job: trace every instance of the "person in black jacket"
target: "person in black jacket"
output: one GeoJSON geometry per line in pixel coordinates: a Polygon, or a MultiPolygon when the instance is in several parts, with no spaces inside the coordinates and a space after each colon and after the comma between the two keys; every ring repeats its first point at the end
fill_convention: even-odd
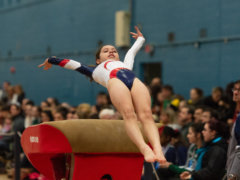
{"type": "Polygon", "coordinates": [[[13,119],[13,130],[14,132],[18,132],[22,133],[24,130],[25,129],[24,124],[24,116],[22,115],[21,108],[20,106],[16,104],[12,104],[10,107],[10,113],[13,119]]]}
{"type": "Polygon", "coordinates": [[[191,172],[186,171],[181,174],[180,177],[182,180],[191,179],[191,178],[195,180],[221,180],[225,173],[225,167],[227,156],[227,145],[228,147],[227,140],[230,135],[228,126],[224,123],[215,119],[213,119],[206,123],[202,132],[205,141],[204,152],[199,155],[197,159],[197,165],[195,169],[195,171],[191,172]]]}

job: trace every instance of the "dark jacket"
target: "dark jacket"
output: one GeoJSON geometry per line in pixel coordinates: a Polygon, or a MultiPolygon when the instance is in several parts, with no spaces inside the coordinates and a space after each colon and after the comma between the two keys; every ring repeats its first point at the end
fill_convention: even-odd
{"type": "Polygon", "coordinates": [[[201,165],[201,169],[192,173],[192,176],[194,180],[219,180],[224,176],[225,172],[225,167],[227,156],[227,148],[228,144],[227,144],[226,140],[222,139],[216,139],[218,138],[214,139],[219,141],[213,141],[207,144],[206,145],[207,150],[203,156],[202,158],[201,165]]]}
{"type": "Polygon", "coordinates": [[[231,136],[228,149],[228,158],[226,168],[227,166],[227,175],[232,174],[236,176],[238,180],[240,177],[240,118],[239,114],[236,121],[234,124],[232,129],[231,136]]]}
{"type": "Polygon", "coordinates": [[[24,124],[24,117],[20,114],[18,115],[13,117],[13,131],[16,132],[21,132],[21,134],[24,130],[25,129],[24,124]]]}

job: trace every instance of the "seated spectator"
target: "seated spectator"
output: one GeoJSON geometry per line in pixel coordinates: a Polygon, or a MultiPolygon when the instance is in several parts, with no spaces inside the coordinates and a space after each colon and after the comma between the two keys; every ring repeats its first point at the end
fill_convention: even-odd
{"type": "Polygon", "coordinates": [[[189,126],[192,124],[193,120],[193,109],[189,106],[185,106],[181,108],[179,113],[178,116],[177,122],[176,126],[177,128],[180,132],[182,136],[184,141],[187,143],[188,143],[187,136],[189,126]]]}
{"type": "Polygon", "coordinates": [[[6,105],[2,105],[1,107],[0,105],[0,126],[2,126],[6,117],[7,117],[11,114],[10,113],[9,111],[10,107],[6,105]]]}
{"type": "Polygon", "coordinates": [[[236,80],[238,81],[234,82],[234,87],[232,89],[232,95],[233,95],[232,99],[234,103],[234,107],[232,108],[234,108],[233,112],[235,112],[231,114],[232,118],[228,119],[228,123],[231,127],[233,125],[237,118],[239,113],[240,113],[240,101],[239,99],[240,93],[239,89],[240,91],[240,80],[236,80]]]}
{"type": "Polygon", "coordinates": [[[32,113],[32,109],[33,105],[28,103],[27,105],[26,103],[25,110],[25,117],[24,124],[25,128],[27,128],[32,125],[33,121],[34,117],[33,119],[32,113]]]}
{"type": "Polygon", "coordinates": [[[62,107],[66,109],[67,109],[68,113],[67,111],[66,119],[68,120],[73,119],[79,119],[79,118],[76,112],[76,108],[71,106],[69,103],[64,102],[62,103],[61,103],[60,107],[62,107]]]}
{"type": "Polygon", "coordinates": [[[13,101],[18,103],[21,104],[23,99],[25,98],[25,94],[21,85],[16,85],[13,87],[14,89],[13,101]]]}
{"type": "MultiPolygon", "coordinates": [[[[177,155],[175,147],[170,143],[172,143],[172,139],[175,135],[175,131],[170,127],[166,126],[162,129],[161,135],[160,142],[161,140],[162,149],[165,157],[167,161],[175,164],[177,160],[177,155]]],[[[149,180],[146,178],[153,177],[153,168],[150,163],[145,162],[144,165],[144,173],[142,179],[147,180],[149,180]]],[[[154,162],[154,167],[157,171],[161,179],[168,176],[168,172],[164,171],[167,169],[162,169],[160,164],[158,162],[154,162]]]]}
{"type": "MultiPolygon", "coordinates": [[[[161,134],[161,143],[164,155],[167,161],[172,163],[175,164],[177,163],[177,154],[176,149],[172,143],[172,140],[175,136],[175,132],[171,127],[165,126],[161,134]]],[[[158,163],[155,163],[155,168],[157,171],[157,173],[161,180],[162,179],[167,178],[169,175],[169,171],[166,171],[166,169],[161,167],[162,166],[158,163]]]]}
{"type": "Polygon", "coordinates": [[[156,98],[154,100],[154,104],[152,101],[152,111],[153,115],[159,116],[161,113],[163,109],[163,103],[164,99],[163,96],[162,91],[160,91],[156,93],[156,98]]]}
{"type": "Polygon", "coordinates": [[[162,85],[161,80],[159,77],[154,77],[151,81],[150,86],[149,84],[149,88],[152,100],[152,106],[154,106],[158,104],[157,95],[160,91],[161,92],[162,85]]]}
{"type": "Polygon", "coordinates": [[[175,119],[175,112],[172,110],[168,108],[168,109],[162,111],[160,117],[160,123],[164,126],[168,126],[172,127],[171,126],[175,120],[174,117],[175,119]]]}
{"type": "Polygon", "coordinates": [[[184,107],[188,106],[187,100],[184,99],[180,101],[179,104],[178,109],[179,111],[184,107]]]}
{"type": "Polygon", "coordinates": [[[1,135],[2,134],[8,133],[12,131],[12,119],[10,115],[8,115],[4,120],[3,126],[2,127],[0,131],[1,135]]]}
{"type": "Polygon", "coordinates": [[[12,130],[12,119],[10,115],[8,116],[4,119],[4,121],[3,125],[0,131],[0,152],[9,151],[10,149],[10,144],[13,140],[11,136],[8,136],[8,132],[9,134],[12,130]]]}
{"type": "Polygon", "coordinates": [[[204,108],[201,118],[201,122],[204,123],[205,123],[209,122],[212,118],[219,119],[220,117],[219,113],[217,113],[219,112],[209,107],[205,107],[207,108],[204,108]]]}
{"type": "Polygon", "coordinates": [[[58,99],[56,99],[58,98],[48,97],[46,101],[51,105],[49,106],[53,109],[56,109],[58,107],[59,103],[58,99]]]}
{"type": "Polygon", "coordinates": [[[0,102],[4,102],[2,103],[7,104],[8,100],[8,92],[7,94],[8,89],[11,85],[11,83],[7,81],[4,81],[2,85],[2,88],[0,90],[0,102]]]}
{"type": "Polygon", "coordinates": [[[25,112],[25,108],[28,103],[29,105],[29,102],[33,105],[31,102],[31,100],[27,98],[25,98],[22,100],[21,107],[23,112],[25,112]]]}
{"type": "Polygon", "coordinates": [[[224,117],[225,122],[229,122],[230,127],[231,126],[233,122],[233,115],[235,111],[236,106],[236,102],[233,101],[233,91],[235,84],[235,82],[231,82],[227,84],[225,88],[223,99],[224,105],[226,109],[226,110],[223,115],[224,117]]]}
{"type": "Polygon", "coordinates": [[[43,110],[41,113],[41,122],[49,122],[54,120],[52,113],[50,110],[43,110]]]}
{"type": "Polygon", "coordinates": [[[161,135],[161,139],[160,139],[164,155],[165,155],[165,157],[168,162],[176,163],[176,150],[173,144],[172,143],[172,138],[176,137],[175,136],[175,132],[171,127],[165,126],[161,135]]]}
{"type": "Polygon", "coordinates": [[[41,108],[38,106],[33,106],[31,110],[32,118],[33,118],[32,123],[32,125],[35,125],[41,123],[41,108]]]}
{"type": "Polygon", "coordinates": [[[227,156],[227,139],[229,138],[230,134],[228,126],[224,123],[220,121],[213,119],[204,125],[204,128],[202,132],[204,139],[205,144],[204,149],[205,147],[205,152],[200,155],[202,156],[198,156],[197,163],[195,170],[194,172],[185,171],[181,173],[180,178],[183,180],[192,178],[195,180],[208,180],[212,179],[221,180],[225,173],[225,167],[227,156]]]}
{"type": "Polygon", "coordinates": [[[59,105],[62,107],[65,107],[66,108],[70,111],[72,107],[69,103],[65,102],[63,102],[59,105]]]}
{"type": "Polygon", "coordinates": [[[54,121],[66,120],[67,119],[68,109],[64,107],[61,107],[61,106],[57,108],[56,112],[54,112],[54,121]]]}
{"type": "Polygon", "coordinates": [[[42,111],[43,110],[50,110],[50,104],[46,101],[42,101],[40,105],[42,111]]]}
{"type": "Polygon", "coordinates": [[[115,111],[113,109],[109,109],[105,108],[106,109],[102,109],[99,114],[99,119],[114,119],[115,115],[115,111]]]}
{"type": "Polygon", "coordinates": [[[192,123],[189,128],[188,135],[187,135],[190,145],[188,149],[186,162],[184,166],[180,166],[173,164],[169,162],[166,163],[161,165],[162,168],[167,168],[172,172],[168,174],[171,174],[172,176],[173,177],[179,177],[180,174],[185,171],[192,171],[196,168],[198,153],[199,155],[202,151],[201,149],[203,145],[203,135],[202,137],[203,124],[201,123],[192,123]]]}
{"type": "Polygon", "coordinates": [[[20,105],[16,100],[14,97],[15,91],[14,92],[14,87],[13,86],[9,86],[7,90],[7,96],[8,102],[7,103],[8,105],[12,104],[16,104],[20,105]]]}
{"type": "Polygon", "coordinates": [[[184,101],[184,97],[179,94],[175,94],[172,98],[172,99],[168,108],[172,109],[174,112],[178,112],[179,110],[181,100],[182,101],[184,101]]]}
{"type": "Polygon", "coordinates": [[[174,94],[173,87],[169,85],[164,85],[162,88],[162,90],[157,91],[155,96],[156,96],[155,99],[153,99],[151,100],[155,102],[152,102],[152,111],[154,115],[155,113],[158,117],[161,113],[162,111],[163,110],[167,108],[170,107],[172,101],[174,97],[174,94]]]}
{"type": "Polygon", "coordinates": [[[164,100],[163,101],[163,109],[166,109],[170,104],[173,97],[174,93],[173,87],[170,85],[164,85],[162,88],[162,95],[164,100]]]}
{"type": "Polygon", "coordinates": [[[173,138],[172,139],[171,145],[172,144],[173,144],[176,150],[176,163],[174,164],[180,165],[184,165],[186,161],[187,156],[188,144],[186,143],[185,142],[182,137],[180,132],[177,130],[175,130],[175,133],[173,138]]]}
{"type": "Polygon", "coordinates": [[[21,107],[20,106],[16,104],[12,104],[10,107],[10,113],[12,117],[13,123],[13,130],[14,132],[18,132],[22,133],[24,130],[25,129],[24,124],[24,117],[22,113],[21,107]]]}
{"type": "Polygon", "coordinates": [[[204,104],[205,105],[218,111],[221,111],[225,109],[223,99],[223,89],[220,87],[216,87],[212,89],[212,92],[210,96],[205,97],[203,102],[204,104]]]}
{"type": "Polygon", "coordinates": [[[199,88],[192,88],[190,91],[190,99],[188,100],[188,104],[193,106],[195,106],[193,107],[198,106],[203,104],[203,90],[199,88]]]}
{"type": "Polygon", "coordinates": [[[112,108],[112,105],[108,94],[104,92],[99,92],[96,98],[96,104],[92,106],[91,111],[91,118],[93,118],[97,119],[100,111],[105,108],[112,108]]]}
{"type": "Polygon", "coordinates": [[[91,112],[92,114],[91,109],[91,105],[87,103],[82,103],[81,105],[80,103],[76,109],[76,113],[79,119],[89,119],[91,116],[91,112]]]}
{"type": "Polygon", "coordinates": [[[67,116],[67,120],[74,119],[79,119],[79,116],[78,116],[76,111],[72,111],[72,110],[68,112],[67,116]]]}
{"type": "Polygon", "coordinates": [[[202,121],[201,117],[202,119],[202,115],[204,108],[203,106],[197,106],[194,111],[194,116],[193,114],[194,120],[195,121],[193,122],[198,123],[202,121]]]}

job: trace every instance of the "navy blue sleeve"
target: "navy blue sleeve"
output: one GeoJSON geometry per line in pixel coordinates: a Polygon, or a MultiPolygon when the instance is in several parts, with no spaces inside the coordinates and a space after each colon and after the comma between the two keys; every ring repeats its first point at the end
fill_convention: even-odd
{"type": "Polygon", "coordinates": [[[92,74],[95,68],[96,67],[90,67],[85,65],[81,65],[80,67],[75,70],[83,74],[88,76],[88,77],[92,78],[92,74]]]}
{"type": "Polygon", "coordinates": [[[48,62],[55,65],[59,65],[60,63],[63,59],[58,58],[54,57],[49,57],[48,60],[48,62]]]}
{"type": "Polygon", "coordinates": [[[92,74],[95,68],[96,67],[85,66],[87,65],[82,64],[79,62],[69,59],[62,59],[54,57],[50,57],[49,59],[48,57],[48,62],[55,65],[58,65],[67,69],[69,69],[77,71],[91,78],[92,78],[92,74]]]}

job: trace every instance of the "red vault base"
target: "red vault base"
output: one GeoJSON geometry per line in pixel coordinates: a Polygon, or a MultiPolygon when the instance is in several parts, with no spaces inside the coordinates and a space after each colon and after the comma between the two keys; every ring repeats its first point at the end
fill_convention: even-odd
{"type": "MultiPolygon", "coordinates": [[[[144,161],[143,157],[140,153],[116,152],[101,152],[97,153],[79,152],[74,152],[68,138],[59,129],[47,124],[42,124],[30,127],[25,130],[22,136],[21,141],[22,146],[26,155],[35,168],[50,180],[120,180],[140,180],[144,161]]],[[[119,135],[121,139],[124,135],[119,135]]]]}

